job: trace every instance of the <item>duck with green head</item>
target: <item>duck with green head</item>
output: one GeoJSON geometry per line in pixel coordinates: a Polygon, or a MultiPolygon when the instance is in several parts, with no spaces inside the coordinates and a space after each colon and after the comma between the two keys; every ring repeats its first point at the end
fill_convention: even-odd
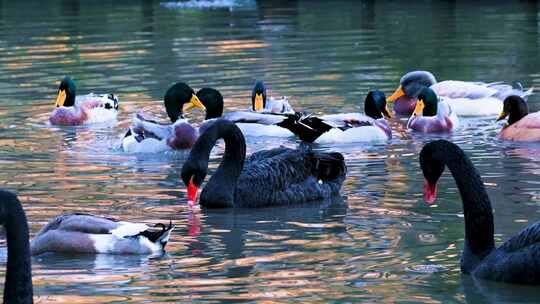
{"type": "Polygon", "coordinates": [[[118,98],[112,94],[96,94],[92,93],[85,95],[76,95],[76,85],[72,78],[66,76],[60,83],[57,96],[55,103],[55,108],[49,119],[51,124],[56,125],[73,126],[94,123],[100,123],[115,120],[118,112],[118,98]]]}
{"type": "Polygon", "coordinates": [[[459,120],[455,111],[444,100],[440,99],[430,87],[423,87],[418,94],[418,101],[412,114],[407,123],[407,128],[424,133],[441,133],[450,132],[456,129],[459,125],[459,120]]]}
{"type": "Polygon", "coordinates": [[[251,100],[252,102],[250,110],[254,112],[264,113],[285,114],[294,114],[294,110],[285,96],[282,96],[279,98],[272,97],[267,95],[267,89],[263,81],[256,81],[252,90],[251,100]]]}
{"type": "Polygon", "coordinates": [[[166,111],[171,123],[165,124],[158,123],[154,120],[146,118],[140,113],[135,115],[130,129],[124,137],[122,143],[122,147],[125,152],[136,153],[155,153],[170,150],[178,150],[189,149],[195,142],[198,137],[198,130],[187,121],[184,117],[184,112],[194,108],[198,108],[206,111],[206,121],[221,116],[223,111],[223,98],[220,92],[211,88],[204,88],[200,90],[195,94],[194,90],[185,83],[179,82],[170,87],[165,94],[164,99],[164,103],[166,111]]]}
{"type": "Polygon", "coordinates": [[[513,95],[517,95],[525,98],[532,94],[532,88],[524,92],[522,87],[514,88],[510,85],[500,82],[489,83],[449,80],[438,82],[433,74],[427,71],[413,71],[402,76],[399,87],[395,91],[387,100],[394,103],[394,111],[400,115],[410,115],[415,108],[418,95],[424,86],[430,87],[438,96],[444,97],[446,102],[461,116],[486,116],[498,114],[502,108],[502,101],[508,96],[513,95]]]}
{"type": "Polygon", "coordinates": [[[376,90],[368,93],[364,101],[364,110],[365,114],[359,113],[348,113],[327,115],[319,116],[309,115],[302,117],[296,121],[287,120],[280,124],[289,129],[302,140],[308,142],[323,143],[327,144],[332,143],[375,142],[386,141],[392,138],[391,130],[385,118],[391,118],[390,112],[387,106],[386,98],[383,92],[376,90]]]}
{"type": "Polygon", "coordinates": [[[226,113],[222,117],[226,119],[235,122],[245,136],[287,137],[294,137],[293,133],[279,124],[284,121],[294,119],[295,112],[286,97],[276,98],[268,96],[266,87],[262,81],[256,81],[251,93],[251,105],[248,111],[238,111],[226,113]]]}
{"type": "Polygon", "coordinates": [[[527,102],[519,96],[509,96],[504,101],[503,110],[496,121],[499,121],[507,118],[507,124],[501,131],[499,135],[500,139],[516,141],[536,142],[540,141],[540,112],[529,113],[527,102]]]}

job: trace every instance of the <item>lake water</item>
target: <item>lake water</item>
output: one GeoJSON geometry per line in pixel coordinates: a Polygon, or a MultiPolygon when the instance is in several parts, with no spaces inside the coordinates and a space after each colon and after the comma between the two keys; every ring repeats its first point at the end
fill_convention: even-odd
{"type": "MultiPolygon", "coordinates": [[[[496,239],[499,243],[540,217],[540,145],[504,143],[495,139],[501,125],[489,119],[464,119],[463,127],[450,136],[420,136],[405,130],[404,121],[393,122],[394,138],[389,144],[316,146],[323,150],[337,150],[345,154],[349,171],[341,199],[326,205],[254,210],[189,210],[179,174],[186,154],[128,155],[118,147],[133,114],[141,110],[165,119],[161,98],[171,83],[184,80],[196,89],[206,86],[218,88],[225,97],[226,111],[246,109],[254,79],[264,79],[274,95],[287,95],[297,110],[330,113],[358,111],[367,91],[376,88],[392,94],[402,74],[413,69],[432,70],[439,79],[521,82],[524,87],[540,87],[539,5],[535,2],[401,1],[246,1],[222,0],[180,3],[152,1],[0,1],[0,187],[18,192],[28,215],[32,237],[50,218],[65,212],[85,212],[150,223],[171,220],[177,225],[164,257],[48,255],[32,258],[35,300],[40,303],[236,302],[240,301],[293,302],[375,302],[426,303],[537,302],[540,292],[533,288],[473,281],[458,270],[464,234],[461,201],[454,182],[447,171],[440,182],[438,205],[428,206],[422,201],[422,178],[417,155],[425,142],[441,137],[455,141],[469,154],[484,178],[495,212],[496,239]],[[69,74],[77,80],[78,92],[116,93],[121,101],[118,123],[102,126],[59,128],[47,125],[60,78],[69,74]]],[[[248,153],[281,145],[296,147],[297,141],[266,138],[248,138],[248,153]]],[[[222,143],[212,154],[212,167],[217,166],[223,149],[222,143]]],[[[540,96],[529,98],[531,110],[540,110],[540,96]]],[[[0,251],[1,281],[4,275],[6,250],[0,251]]],[[[203,114],[194,112],[190,120],[200,123],[203,114]]]]}

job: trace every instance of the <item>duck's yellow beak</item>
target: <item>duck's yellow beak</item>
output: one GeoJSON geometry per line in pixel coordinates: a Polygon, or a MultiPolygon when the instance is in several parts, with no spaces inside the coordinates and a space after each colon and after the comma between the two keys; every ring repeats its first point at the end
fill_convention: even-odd
{"type": "Polygon", "coordinates": [[[206,110],[205,106],[202,103],[195,94],[192,94],[192,96],[189,102],[183,105],[183,111],[187,111],[190,110],[195,107],[196,108],[198,108],[202,110],[206,110]]]}
{"type": "Polygon", "coordinates": [[[256,93],[255,98],[254,106],[254,110],[255,112],[259,112],[263,110],[264,108],[264,104],[263,97],[262,93],[256,93]]]}
{"type": "Polygon", "coordinates": [[[57,98],[55,103],[56,107],[60,107],[63,106],[66,99],[66,94],[65,90],[59,90],[57,98]]]}
{"type": "Polygon", "coordinates": [[[413,114],[416,116],[422,116],[423,114],[423,110],[425,106],[424,101],[421,99],[419,99],[416,104],[413,114]]]}
{"type": "Polygon", "coordinates": [[[502,111],[498,117],[496,121],[499,121],[504,119],[509,115],[504,111],[502,111]]]}
{"type": "Polygon", "coordinates": [[[399,98],[405,95],[405,92],[403,90],[401,84],[395,91],[392,95],[387,98],[387,102],[393,102],[399,98]]]}
{"type": "Polygon", "coordinates": [[[391,119],[392,117],[390,109],[388,108],[388,104],[386,104],[385,108],[382,113],[382,115],[388,119],[391,119]]]}

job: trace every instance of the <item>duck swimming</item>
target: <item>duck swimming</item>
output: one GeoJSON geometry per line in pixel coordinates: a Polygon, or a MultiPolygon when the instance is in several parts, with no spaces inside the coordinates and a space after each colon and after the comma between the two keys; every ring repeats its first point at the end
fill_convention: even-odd
{"type": "Polygon", "coordinates": [[[533,88],[525,91],[521,88],[514,88],[510,85],[499,82],[492,83],[472,82],[450,80],[438,82],[433,74],[427,71],[413,71],[404,75],[400,81],[400,85],[392,95],[388,99],[389,102],[395,102],[394,110],[397,114],[404,115],[409,115],[413,112],[416,103],[416,99],[422,88],[426,86],[431,88],[439,96],[444,97],[447,103],[455,110],[457,115],[464,116],[480,116],[497,115],[503,109],[502,101],[508,96],[513,95],[517,95],[525,98],[532,94],[533,88]]]}
{"type": "Polygon", "coordinates": [[[383,92],[379,91],[370,91],[364,101],[364,110],[365,114],[357,113],[352,113],[325,115],[320,117],[308,115],[297,120],[292,123],[282,123],[280,124],[289,129],[302,140],[307,142],[326,143],[345,143],[360,142],[383,141],[391,139],[392,134],[389,126],[385,118],[392,118],[387,106],[386,98],[383,92]]]}
{"type": "Polygon", "coordinates": [[[527,102],[522,98],[518,96],[509,96],[504,101],[503,110],[499,116],[497,121],[507,118],[507,125],[504,126],[499,135],[499,138],[505,140],[532,142],[536,142],[540,141],[540,112],[529,113],[527,102]]]}
{"type": "Polygon", "coordinates": [[[116,119],[118,110],[118,100],[116,96],[112,94],[102,94],[100,95],[91,93],[86,95],[76,96],[76,86],[74,81],[67,75],[60,83],[57,99],[55,104],[56,108],[52,113],[49,119],[50,123],[54,125],[72,126],[86,124],[107,122],[116,119]]]}
{"type": "Polygon", "coordinates": [[[439,133],[450,132],[456,129],[459,125],[459,120],[454,110],[445,101],[445,99],[440,100],[432,89],[428,87],[424,87],[419,93],[417,102],[413,113],[407,123],[407,128],[424,133],[439,133]]]}
{"type": "Polygon", "coordinates": [[[47,252],[80,253],[130,254],[153,254],[163,252],[169,238],[170,234],[174,227],[171,223],[167,226],[161,223],[154,225],[162,229],[153,229],[145,224],[128,222],[87,214],[65,214],[55,218],[42,228],[31,242],[30,246],[32,255],[38,255],[47,252]]]}
{"type": "Polygon", "coordinates": [[[468,157],[456,144],[443,140],[438,140],[425,145],[420,154],[420,163],[424,177],[424,199],[429,203],[435,202],[437,191],[437,182],[447,165],[456,182],[462,201],[465,224],[465,241],[461,261],[461,271],[476,278],[519,284],[540,284],[540,263],[538,263],[540,255],[540,221],[530,225],[498,247],[495,248],[493,214],[491,204],[480,175],[468,157]]]}
{"type": "Polygon", "coordinates": [[[134,153],[155,153],[170,150],[176,150],[189,149],[195,142],[198,136],[198,130],[190,124],[183,116],[184,111],[196,108],[206,110],[206,120],[216,118],[221,116],[223,111],[223,98],[220,92],[211,88],[204,88],[195,93],[191,87],[184,83],[179,82],[170,87],[167,91],[164,97],[164,104],[171,123],[172,124],[161,124],[151,119],[146,118],[139,114],[134,116],[130,129],[124,137],[122,141],[122,147],[125,152],[134,153]]]}
{"type": "Polygon", "coordinates": [[[267,96],[267,91],[266,87],[262,81],[256,81],[252,90],[252,94],[251,99],[252,102],[250,110],[254,112],[270,113],[287,114],[294,114],[295,111],[289,103],[287,98],[284,95],[280,98],[276,98],[267,96]]]}
{"type": "Polygon", "coordinates": [[[20,203],[15,194],[4,190],[0,190],[0,222],[4,228],[7,242],[7,262],[5,276],[3,303],[33,303],[33,292],[31,266],[29,243],[29,233],[26,215],[20,203]]]}
{"type": "Polygon", "coordinates": [[[296,120],[294,111],[285,97],[279,99],[268,97],[266,87],[262,81],[257,81],[252,90],[250,111],[240,111],[225,113],[223,118],[236,122],[244,135],[249,136],[287,137],[293,137],[294,135],[290,130],[282,125],[296,120]]]}
{"type": "Polygon", "coordinates": [[[187,160],[184,164],[181,173],[182,179],[188,188],[188,204],[193,204],[196,200],[197,193],[207,174],[209,155],[217,139],[225,139],[225,150],[223,160],[202,191],[200,198],[200,205],[209,208],[286,206],[291,205],[326,199],[338,194],[346,175],[346,167],[343,156],[339,153],[329,153],[317,152],[307,149],[299,149],[280,148],[262,151],[253,154],[246,160],[246,149],[244,136],[238,127],[234,123],[224,119],[219,119],[214,122],[199,138],[193,147],[187,160]]]}

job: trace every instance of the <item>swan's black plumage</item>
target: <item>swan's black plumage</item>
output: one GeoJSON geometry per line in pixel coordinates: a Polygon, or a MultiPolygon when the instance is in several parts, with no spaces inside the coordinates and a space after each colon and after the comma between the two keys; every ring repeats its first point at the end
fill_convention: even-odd
{"type": "Polygon", "coordinates": [[[239,128],[233,123],[227,120],[219,119],[202,134],[192,149],[189,157],[182,169],[182,179],[187,186],[191,179],[196,186],[201,185],[207,173],[209,153],[218,139],[223,138],[225,142],[225,152],[222,162],[201,193],[200,205],[211,208],[236,207],[257,207],[287,205],[303,203],[328,198],[338,193],[345,178],[346,172],[346,166],[343,157],[340,153],[328,153],[316,152],[306,148],[298,149],[280,148],[258,152],[245,159],[245,140],[239,128]]]}
{"type": "Polygon", "coordinates": [[[4,303],[32,303],[33,294],[31,268],[29,243],[28,226],[26,216],[18,199],[14,194],[0,189],[0,223],[4,226],[6,234],[8,253],[6,275],[4,289],[4,303]]]}
{"type": "Polygon", "coordinates": [[[529,226],[497,248],[495,249],[493,215],[491,204],[480,175],[470,160],[458,146],[445,140],[438,140],[425,145],[420,154],[420,163],[427,183],[434,185],[442,173],[445,165],[449,168],[457,184],[463,203],[465,226],[465,245],[461,260],[461,268],[462,272],[473,275],[474,277],[511,283],[530,284],[540,284],[540,221],[529,226]]]}

